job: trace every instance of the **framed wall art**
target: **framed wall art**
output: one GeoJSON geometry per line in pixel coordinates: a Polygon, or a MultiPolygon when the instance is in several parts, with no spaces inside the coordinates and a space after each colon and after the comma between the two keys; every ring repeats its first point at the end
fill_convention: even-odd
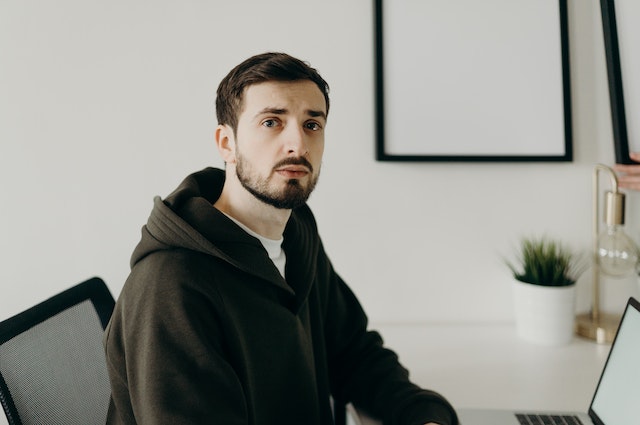
{"type": "Polygon", "coordinates": [[[640,18],[640,2],[634,0],[601,0],[602,19],[609,87],[615,157],[616,162],[627,164],[636,163],[628,157],[630,151],[640,152],[640,97],[640,52],[634,45],[634,40],[640,39],[640,33],[637,23],[640,18]]]}
{"type": "Polygon", "coordinates": [[[432,0],[426,1],[404,0],[374,0],[375,31],[376,131],[376,158],[381,161],[572,161],[572,128],[566,0],[432,0]]]}

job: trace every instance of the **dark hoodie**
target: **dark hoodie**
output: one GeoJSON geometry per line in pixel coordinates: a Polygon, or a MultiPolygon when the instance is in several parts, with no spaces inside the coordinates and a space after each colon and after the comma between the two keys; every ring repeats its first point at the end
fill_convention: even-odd
{"type": "Polygon", "coordinates": [[[283,248],[287,257],[285,281],[269,258],[261,243],[212,206],[221,193],[225,177],[222,170],[209,168],[190,176],[164,201],[156,198],[153,210],[131,259],[132,270],[124,286],[105,336],[106,353],[112,388],[108,424],[293,424],[300,425],[333,424],[329,396],[342,401],[351,401],[389,424],[456,423],[455,414],[449,404],[436,393],[420,389],[409,382],[407,371],[400,366],[394,353],[384,348],[379,334],[367,330],[367,319],[357,299],[333,269],[323,249],[312,213],[306,205],[294,210],[284,232],[283,248]]]}

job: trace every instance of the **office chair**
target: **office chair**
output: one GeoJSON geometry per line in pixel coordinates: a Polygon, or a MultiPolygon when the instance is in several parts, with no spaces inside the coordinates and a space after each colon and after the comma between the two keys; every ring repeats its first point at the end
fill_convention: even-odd
{"type": "Polygon", "coordinates": [[[74,286],[0,323],[0,402],[10,425],[51,424],[78,425],[105,424],[110,394],[110,387],[102,341],[103,334],[114,307],[114,299],[104,282],[99,278],[93,278],[74,286]]]}

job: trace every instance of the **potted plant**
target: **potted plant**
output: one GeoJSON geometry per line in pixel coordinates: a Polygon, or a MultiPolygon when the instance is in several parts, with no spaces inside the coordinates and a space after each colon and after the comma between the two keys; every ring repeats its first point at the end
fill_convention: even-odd
{"type": "Polygon", "coordinates": [[[530,237],[521,239],[516,264],[507,260],[506,262],[514,277],[514,302],[517,334],[522,338],[531,342],[549,345],[557,345],[567,343],[571,340],[574,332],[575,304],[575,284],[583,268],[581,258],[560,242],[546,237],[530,237]]]}

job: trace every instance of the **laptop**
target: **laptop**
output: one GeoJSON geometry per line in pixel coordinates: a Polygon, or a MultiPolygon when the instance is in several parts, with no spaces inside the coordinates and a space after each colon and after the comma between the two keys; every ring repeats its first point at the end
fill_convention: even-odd
{"type": "Polygon", "coordinates": [[[459,409],[458,414],[462,425],[552,425],[556,424],[569,425],[628,425],[640,423],[640,302],[634,298],[630,298],[625,308],[621,321],[587,413],[537,412],[479,409],[459,409]]]}

